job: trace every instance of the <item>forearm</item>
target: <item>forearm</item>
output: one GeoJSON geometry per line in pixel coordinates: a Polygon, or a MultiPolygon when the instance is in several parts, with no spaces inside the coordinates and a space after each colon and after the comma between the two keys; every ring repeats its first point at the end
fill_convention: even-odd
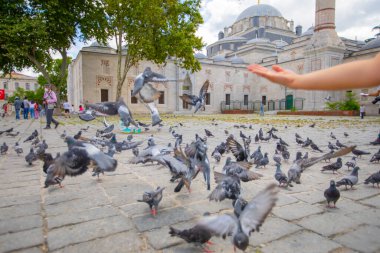
{"type": "Polygon", "coordinates": [[[296,89],[321,90],[335,90],[358,89],[374,87],[380,85],[380,53],[374,58],[369,60],[357,61],[340,65],[327,69],[314,72],[299,76],[295,78],[291,86],[296,89]]]}

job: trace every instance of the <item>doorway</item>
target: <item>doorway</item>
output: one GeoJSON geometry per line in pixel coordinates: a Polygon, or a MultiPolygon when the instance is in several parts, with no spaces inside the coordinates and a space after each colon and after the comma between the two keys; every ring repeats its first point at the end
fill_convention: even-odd
{"type": "Polygon", "coordinates": [[[101,89],[101,102],[108,102],[109,100],[108,93],[108,89],[101,89]]]}
{"type": "Polygon", "coordinates": [[[287,95],[286,97],[286,101],[285,108],[287,110],[291,110],[293,107],[293,95],[289,94],[291,95],[287,95]]]}

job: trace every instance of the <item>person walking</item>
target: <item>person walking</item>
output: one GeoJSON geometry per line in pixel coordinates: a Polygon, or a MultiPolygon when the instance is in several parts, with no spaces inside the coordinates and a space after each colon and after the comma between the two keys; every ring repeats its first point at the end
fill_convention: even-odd
{"type": "Polygon", "coordinates": [[[264,116],[264,105],[261,101],[260,108],[260,116],[264,116]]]}
{"type": "Polygon", "coordinates": [[[365,108],[364,104],[361,104],[360,107],[360,115],[361,119],[363,119],[365,115],[365,108]]]}
{"type": "Polygon", "coordinates": [[[29,106],[29,102],[27,98],[28,97],[24,97],[23,104],[24,104],[23,111],[23,115],[24,119],[28,119],[29,110],[30,104],[29,106]]]}
{"type": "Polygon", "coordinates": [[[23,102],[18,98],[20,97],[16,97],[14,103],[14,105],[16,113],[16,120],[20,120],[20,114],[21,104],[23,104],[23,102]]]}
{"type": "Polygon", "coordinates": [[[31,119],[34,119],[35,113],[35,109],[34,111],[35,104],[34,100],[31,100],[29,104],[29,110],[31,119]]]}
{"type": "Polygon", "coordinates": [[[38,119],[39,117],[39,104],[36,102],[34,105],[34,115],[35,119],[38,119]]]}
{"type": "Polygon", "coordinates": [[[59,124],[59,122],[54,119],[53,116],[54,109],[57,102],[57,98],[55,93],[52,89],[52,85],[50,84],[46,84],[45,87],[45,91],[43,99],[44,99],[44,102],[46,114],[46,127],[43,129],[51,129],[51,123],[52,121],[55,125],[55,128],[57,128],[59,124]]]}

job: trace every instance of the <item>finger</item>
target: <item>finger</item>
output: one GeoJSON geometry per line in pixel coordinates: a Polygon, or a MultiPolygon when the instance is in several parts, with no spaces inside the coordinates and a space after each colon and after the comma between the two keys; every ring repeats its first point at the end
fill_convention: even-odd
{"type": "Polygon", "coordinates": [[[272,68],[274,71],[279,72],[283,72],[286,70],[284,69],[278,65],[273,65],[272,68]]]}
{"type": "Polygon", "coordinates": [[[257,64],[254,64],[250,65],[246,68],[250,71],[256,73],[256,71],[264,72],[265,70],[265,72],[269,71],[268,69],[257,64]]]}

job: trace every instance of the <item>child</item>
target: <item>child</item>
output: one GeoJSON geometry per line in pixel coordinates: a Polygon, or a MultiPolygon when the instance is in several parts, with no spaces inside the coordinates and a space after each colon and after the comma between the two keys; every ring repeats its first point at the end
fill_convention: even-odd
{"type": "Polygon", "coordinates": [[[82,105],[79,105],[79,112],[80,112],[84,111],[84,107],[83,109],[82,105]]]}
{"type": "Polygon", "coordinates": [[[361,104],[360,107],[360,115],[361,119],[363,119],[365,114],[365,108],[364,104],[361,104]]]}

